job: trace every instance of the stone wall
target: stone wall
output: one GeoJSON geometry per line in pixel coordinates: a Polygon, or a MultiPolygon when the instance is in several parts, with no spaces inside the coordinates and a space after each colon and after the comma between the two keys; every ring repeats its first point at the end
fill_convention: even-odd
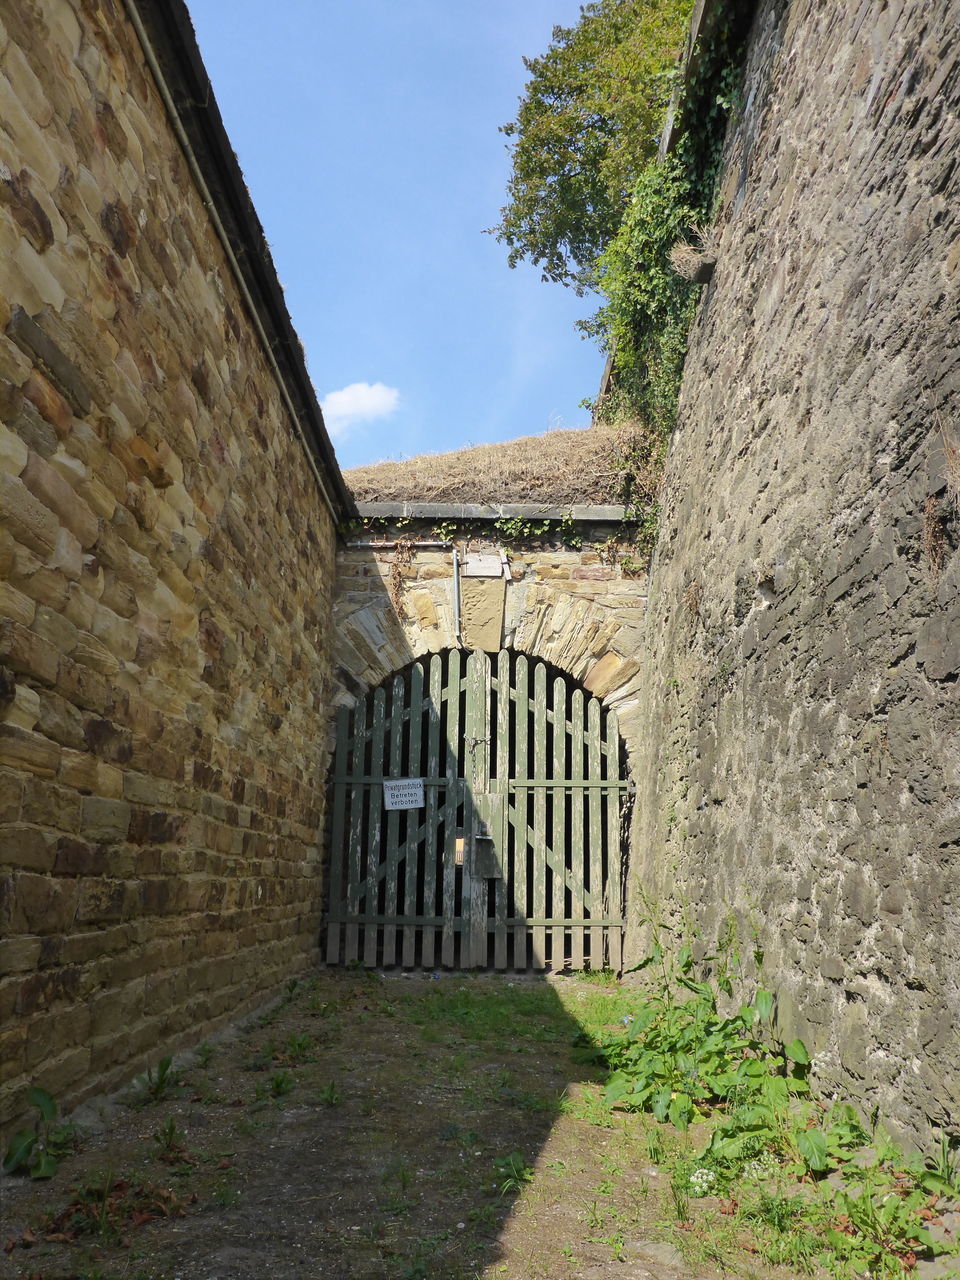
{"type": "Polygon", "coordinates": [[[17,1118],[28,1083],[40,1083],[67,1104],[114,1084],[256,1001],[314,957],[318,926],[334,526],[271,362],[227,262],[124,9],[115,0],[23,2],[4,6],[0,28],[0,648],[0,1023],[4,1079],[0,1119],[17,1118]]]}
{"type": "Polygon", "coordinates": [[[765,949],[764,981],[778,992],[780,1028],[808,1040],[821,1084],[843,1088],[868,1112],[876,1105],[908,1137],[960,1117],[960,718],[960,565],[956,495],[946,485],[948,453],[960,443],[960,122],[960,7],[955,0],[760,0],[751,42],[743,109],[729,140],[719,214],[720,250],[715,279],[704,293],[689,352],[678,429],[668,461],[662,528],[652,575],[636,847],[646,851],[634,883],[635,924],[651,909],[749,951],[755,938],[765,949]]]}
{"type": "Polygon", "coordinates": [[[357,690],[374,687],[423,654],[457,647],[517,650],[548,661],[576,679],[618,714],[621,733],[631,757],[635,748],[639,692],[645,668],[640,645],[647,594],[647,573],[631,556],[632,542],[618,522],[568,521],[563,532],[503,540],[491,519],[488,530],[456,527],[445,508],[438,508],[437,519],[412,528],[410,521],[349,542],[338,553],[334,616],[336,628],[335,676],[340,701],[350,701],[357,690]],[[483,556],[504,569],[502,578],[469,577],[463,567],[469,556],[483,556]],[[453,554],[455,544],[460,558],[461,636],[457,636],[453,554]],[[435,540],[437,523],[451,538],[439,546],[435,540]]]}

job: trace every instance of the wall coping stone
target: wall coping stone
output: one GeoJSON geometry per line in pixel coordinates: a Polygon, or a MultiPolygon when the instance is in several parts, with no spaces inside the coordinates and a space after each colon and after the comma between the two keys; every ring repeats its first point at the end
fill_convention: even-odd
{"type": "Polygon", "coordinates": [[[356,502],[356,509],[361,518],[416,518],[444,520],[498,520],[504,518],[523,518],[622,523],[637,523],[636,518],[628,516],[625,507],[614,505],[593,506],[583,505],[561,507],[532,503],[475,504],[404,502],[356,502]]]}

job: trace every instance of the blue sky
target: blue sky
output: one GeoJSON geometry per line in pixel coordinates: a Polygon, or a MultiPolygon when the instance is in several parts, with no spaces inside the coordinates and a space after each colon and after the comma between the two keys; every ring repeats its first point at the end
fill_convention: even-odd
{"type": "Polygon", "coordinates": [[[268,240],[342,467],[508,439],[558,426],[587,426],[590,415],[577,404],[597,391],[603,362],[597,348],[573,329],[594,307],[560,286],[543,283],[533,267],[507,268],[505,248],[481,231],[497,222],[510,166],[505,139],[497,127],[513,118],[527,76],[521,58],[544,52],[554,24],[573,25],[580,6],[571,0],[288,0],[188,0],[204,61],[268,240]]]}

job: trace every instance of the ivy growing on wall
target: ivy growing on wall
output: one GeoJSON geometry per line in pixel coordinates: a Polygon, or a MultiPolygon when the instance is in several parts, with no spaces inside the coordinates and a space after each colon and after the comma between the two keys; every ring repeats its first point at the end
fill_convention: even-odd
{"type": "Polygon", "coordinates": [[[753,7],[749,0],[713,5],[702,35],[688,59],[686,75],[675,105],[675,146],[663,160],[649,160],[637,179],[626,215],[598,262],[597,276],[604,303],[586,327],[613,356],[612,392],[598,410],[602,420],[616,420],[626,414],[635,415],[649,427],[652,441],[664,443],[674,425],[690,325],[695,313],[699,286],[680,276],[670,263],[671,249],[681,241],[696,241],[713,220],[717,185],[728,121],[739,108],[743,47],[753,7]]]}
{"type": "Polygon", "coordinates": [[[634,189],[631,204],[619,231],[598,262],[598,282],[606,301],[586,327],[614,354],[615,392],[602,406],[601,416],[614,422],[626,415],[635,416],[652,429],[649,448],[660,448],[674,423],[689,326],[695,309],[698,288],[673,271],[667,258],[672,246],[687,236],[702,217],[683,159],[675,154],[645,167],[634,189]]]}
{"type": "MultiPolygon", "coordinates": [[[[395,517],[372,517],[341,523],[340,532],[345,539],[365,537],[375,541],[380,539],[397,542],[397,547],[408,548],[421,538],[443,542],[462,542],[477,539],[500,542],[506,546],[525,544],[536,545],[547,543],[566,548],[579,549],[583,543],[582,525],[568,514],[560,517],[539,519],[523,516],[482,519],[463,518],[434,521],[424,518],[414,520],[395,517]]],[[[623,543],[631,540],[632,524],[617,525],[614,537],[623,543]]]]}

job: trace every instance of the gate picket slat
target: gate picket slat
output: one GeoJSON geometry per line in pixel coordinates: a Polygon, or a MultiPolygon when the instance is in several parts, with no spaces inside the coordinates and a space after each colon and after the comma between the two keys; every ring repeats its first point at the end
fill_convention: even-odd
{"type": "MultiPolygon", "coordinates": [[[[574,884],[571,896],[570,917],[576,919],[584,916],[585,845],[584,840],[584,788],[574,787],[571,791],[570,809],[571,813],[570,829],[568,833],[569,858],[574,884]]],[[[573,691],[571,698],[571,720],[570,777],[584,777],[584,692],[578,688],[573,691]]],[[[574,970],[582,970],[584,963],[584,930],[573,929],[571,939],[571,965],[574,970]]]]}
{"type": "MultiPolygon", "coordinates": [[[[347,856],[344,823],[348,783],[340,780],[347,776],[347,740],[349,729],[349,712],[347,707],[341,706],[338,710],[336,722],[336,740],[333,777],[338,780],[334,784],[331,829],[330,862],[330,876],[328,896],[328,906],[335,910],[341,900],[344,866],[347,856]]],[[[340,955],[341,925],[332,919],[328,925],[326,943],[326,959],[328,964],[337,964],[340,955]]]]}
{"type": "MultiPolygon", "coordinates": [[[[362,837],[363,817],[366,795],[362,787],[352,786],[350,792],[350,806],[348,858],[347,914],[355,917],[359,912],[359,902],[363,861],[362,837]]],[[[365,696],[358,701],[354,711],[354,730],[350,763],[354,774],[365,772],[365,738],[362,731],[366,724],[369,699],[365,696]]],[[[359,931],[357,923],[349,923],[345,929],[345,964],[357,963],[359,955],[359,931]]]]}
{"type": "MultiPolygon", "coordinates": [[[[553,778],[560,781],[568,776],[566,765],[566,703],[567,687],[564,679],[558,675],[553,681],[553,778]]],[[[568,856],[566,834],[566,798],[562,785],[552,788],[552,801],[551,846],[556,860],[562,868],[568,856]]],[[[565,906],[566,885],[564,876],[555,870],[552,876],[552,917],[559,922],[568,915],[565,906]]],[[[551,965],[554,973],[565,967],[565,932],[562,925],[555,925],[551,931],[551,965]]]]}
{"type": "MultiPolygon", "coordinates": [[[[533,880],[533,916],[540,917],[546,916],[546,861],[544,850],[546,843],[546,790],[539,787],[535,792],[533,804],[534,816],[534,839],[532,853],[534,871],[533,880]]],[[[546,777],[547,743],[546,671],[543,663],[538,662],[534,669],[534,774],[538,777],[546,777]]],[[[546,932],[543,927],[535,926],[532,931],[533,948],[532,969],[543,969],[546,963],[545,946],[546,932]]]]}
{"type": "MultiPolygon", "coordinates": [[[[510,741],[510,656],[508,650],[501,650],[498,655],[497,672],[496,780],[495,789],[501,796],[504,807],[508,803],[507,782],[509,775],[510,741]]],[[[509,854],[508,824],[504,821],[498,834],[503,844],[499,851],[502,877],[495,882],[494,935],[494,968],[500,970],[507,969],[507,902],[509,854]]]]}
{"type": "Polygon", "coordinates": [[[465,859],[462,876],[462,915],[468,926],[461,934],[461,967],[485,966],[487,958],[487,880],[477,872],[477,830],[480,817],[487,812],[479,797],[488,795],[490,766],[489,731],[490,678],[490,661],[485,651],[472,651],[467,661],[467,691],[464,771],[467,783],[465,800],[464,827],[469,833],[469,856],[465,859]]]}
{"type": "MultiPolygon", "coordinates": [[[[401,852],[399,839],[400,811],[393,810],[387,814],[387,821],[384,875],[384,914],[388,917],[395,917],[398,912],[398,886],[400,874],[400,856],[401,852]]],[[[389,721],[389,776],[396,778],[408,774],[402,762],[402,740],[405,704],[405,683],[402,676],[398,675],[393,679],[389,721]]],[[[383,944],[381,964],[386,967],[391,967],[395,964],[396,944],[396,927],[386,924],[382,930],[383,944]]]]}
{"type": "MultiPolygon", "coordinates": [[[[509,809],[508,839],[512,847],[512,861],[513,907],[516,917],[526,917],[528,913],[527,880],[527,868],[530,850],[527,832],[529,791],[526,787],[516,787],[513,792],[514,805],[509,809]]],[[[515,735],[514,751],[515,771],[519,778],[529,777],[529,757],[528,734],[530,706],[529,693],[528,660],[524,654],[516,656],[514,677],[515,735]]],[[[526,971],[528,933],[525,925],[518,925],[514,931],[514,970],[526,971]]]]}
{"type": "MultiPolygon", "coordinates": [[[[409,730],[407,767],[412,776],[419,776],[421,768],[421,723],[423,712],[423,693],[424,671],[420,663],[415,663],[411,670],[409,706],[409,730]]],[[[410,917],[415,915],[420,845],[418,835],[421,829],[413,812],[407,814],[407,826],[404,853],[405,871],[403,916],[410,917]]],[[[408,924],[403,927],[401,951],[401,964],[408,968],[414,966],[416,950],[416,929],[408,924]]],[[[435,788],[428,788],[433,796],[435,805],[435,788]]]]}
{"type": "MultiPolygon", "coordinates": [[[[620,881],[621,813],[621,798],[619,792],[611,790],[604,793],[606,798],[608,825],[608,832],[606,844],[607,860],[605,875],[607,890],[606,913],[615,920],[621,918],[622,910],[620,881]]],[[[606,720],[607,776],[611,779],[619,779],[619,734],[616,713],[609,712],[606,720]]],[[[618,974],[622,968],[622,929],[618,923],[609,927],[607,932],[608,940],[609,966],[618,974]]]]}
{"type": "Polygon", "coordinates": [[[460,650],[452,650],[449,655],[448,675],[444,695],[447,708],[447,724],[445,754],[445,768],[448,781],[443,809],[444,840],[441,855],[443,871],[443,915],[445,922],[442,935],[441,958],[444,966],[453,967],[456,960],[456,935],[452,925],[456,912],[456,877],[455,846],[457,835],[457,812],[460,788],[458,781],[459,767],[460,729],[461,655],[460,650]]]}
{"type": "MultiPolygon", "coordinates": [[[[378,894],[383,813],[383,784],[369,788],[368,826],[366,844],[367,881],[362,916],[366,918],[378,916],[378,894]]],[[[370,769],[372,775],[383,777],[385,773],[386,690],[381,686],[374,691],[370,769]]],[[[363,962],[366,967],[375,967],[377,963],[378,939],[379,928],[374,923],[364,924],[364,943],[363,962]]]]}
{"type": "MultiPolygon", "coordinates": [[[[589,818],[589,879],[588,890],[591,903],[591,917],[602,914],[602,844],[603,828],[602,813],[604,794],[600,788],[590,787],[587,802],[589,818]]],[[[601,779],[601,718],[599,701],[592,698],[588,705],[588,780],[597,780],[601,779]]],[[[591,969],[601,969],[604,963],[603,956],[604,930],[602,925],[589,930],[589,956],[591,969]]]]}
{"type": "MultiPolygon", "coordinates": [[[[441,808],[438,787],[430,787],[426,793],[423,848],[423,877],[424,891],[423,914],[429,917],[442,915],[442,904],[437,897],[437,855],[441,808]]],[[[427,777],[441,778],[440,742],[441,728],[441,707],[443,688],[443,662],[440,654],[434,654],[430,661],[429,677],[427,751],[427,777]]],[[[424,968],[432,968],[435,962],[436,928],[423,927],[421,961],[424,968]]]]}
{"type": "Polygon", "coordinates": [[[461,875],[461,901],[460,914],[464,925],[461,934],[459,969],[473,967],[477,940],[474,935],[476,923],[473,907],[473,880],[472,871],[475,860],[475,828],[478,816],[475,798],[478,785],[483,783],[483,766],[480,758],[482,727],[480,716],[480,701],[483,695],[481,653],[471,650],[466,659],[465,669],[466,697],[461,771],[465,781],[463,824],[465,838],[461,875]]]}

